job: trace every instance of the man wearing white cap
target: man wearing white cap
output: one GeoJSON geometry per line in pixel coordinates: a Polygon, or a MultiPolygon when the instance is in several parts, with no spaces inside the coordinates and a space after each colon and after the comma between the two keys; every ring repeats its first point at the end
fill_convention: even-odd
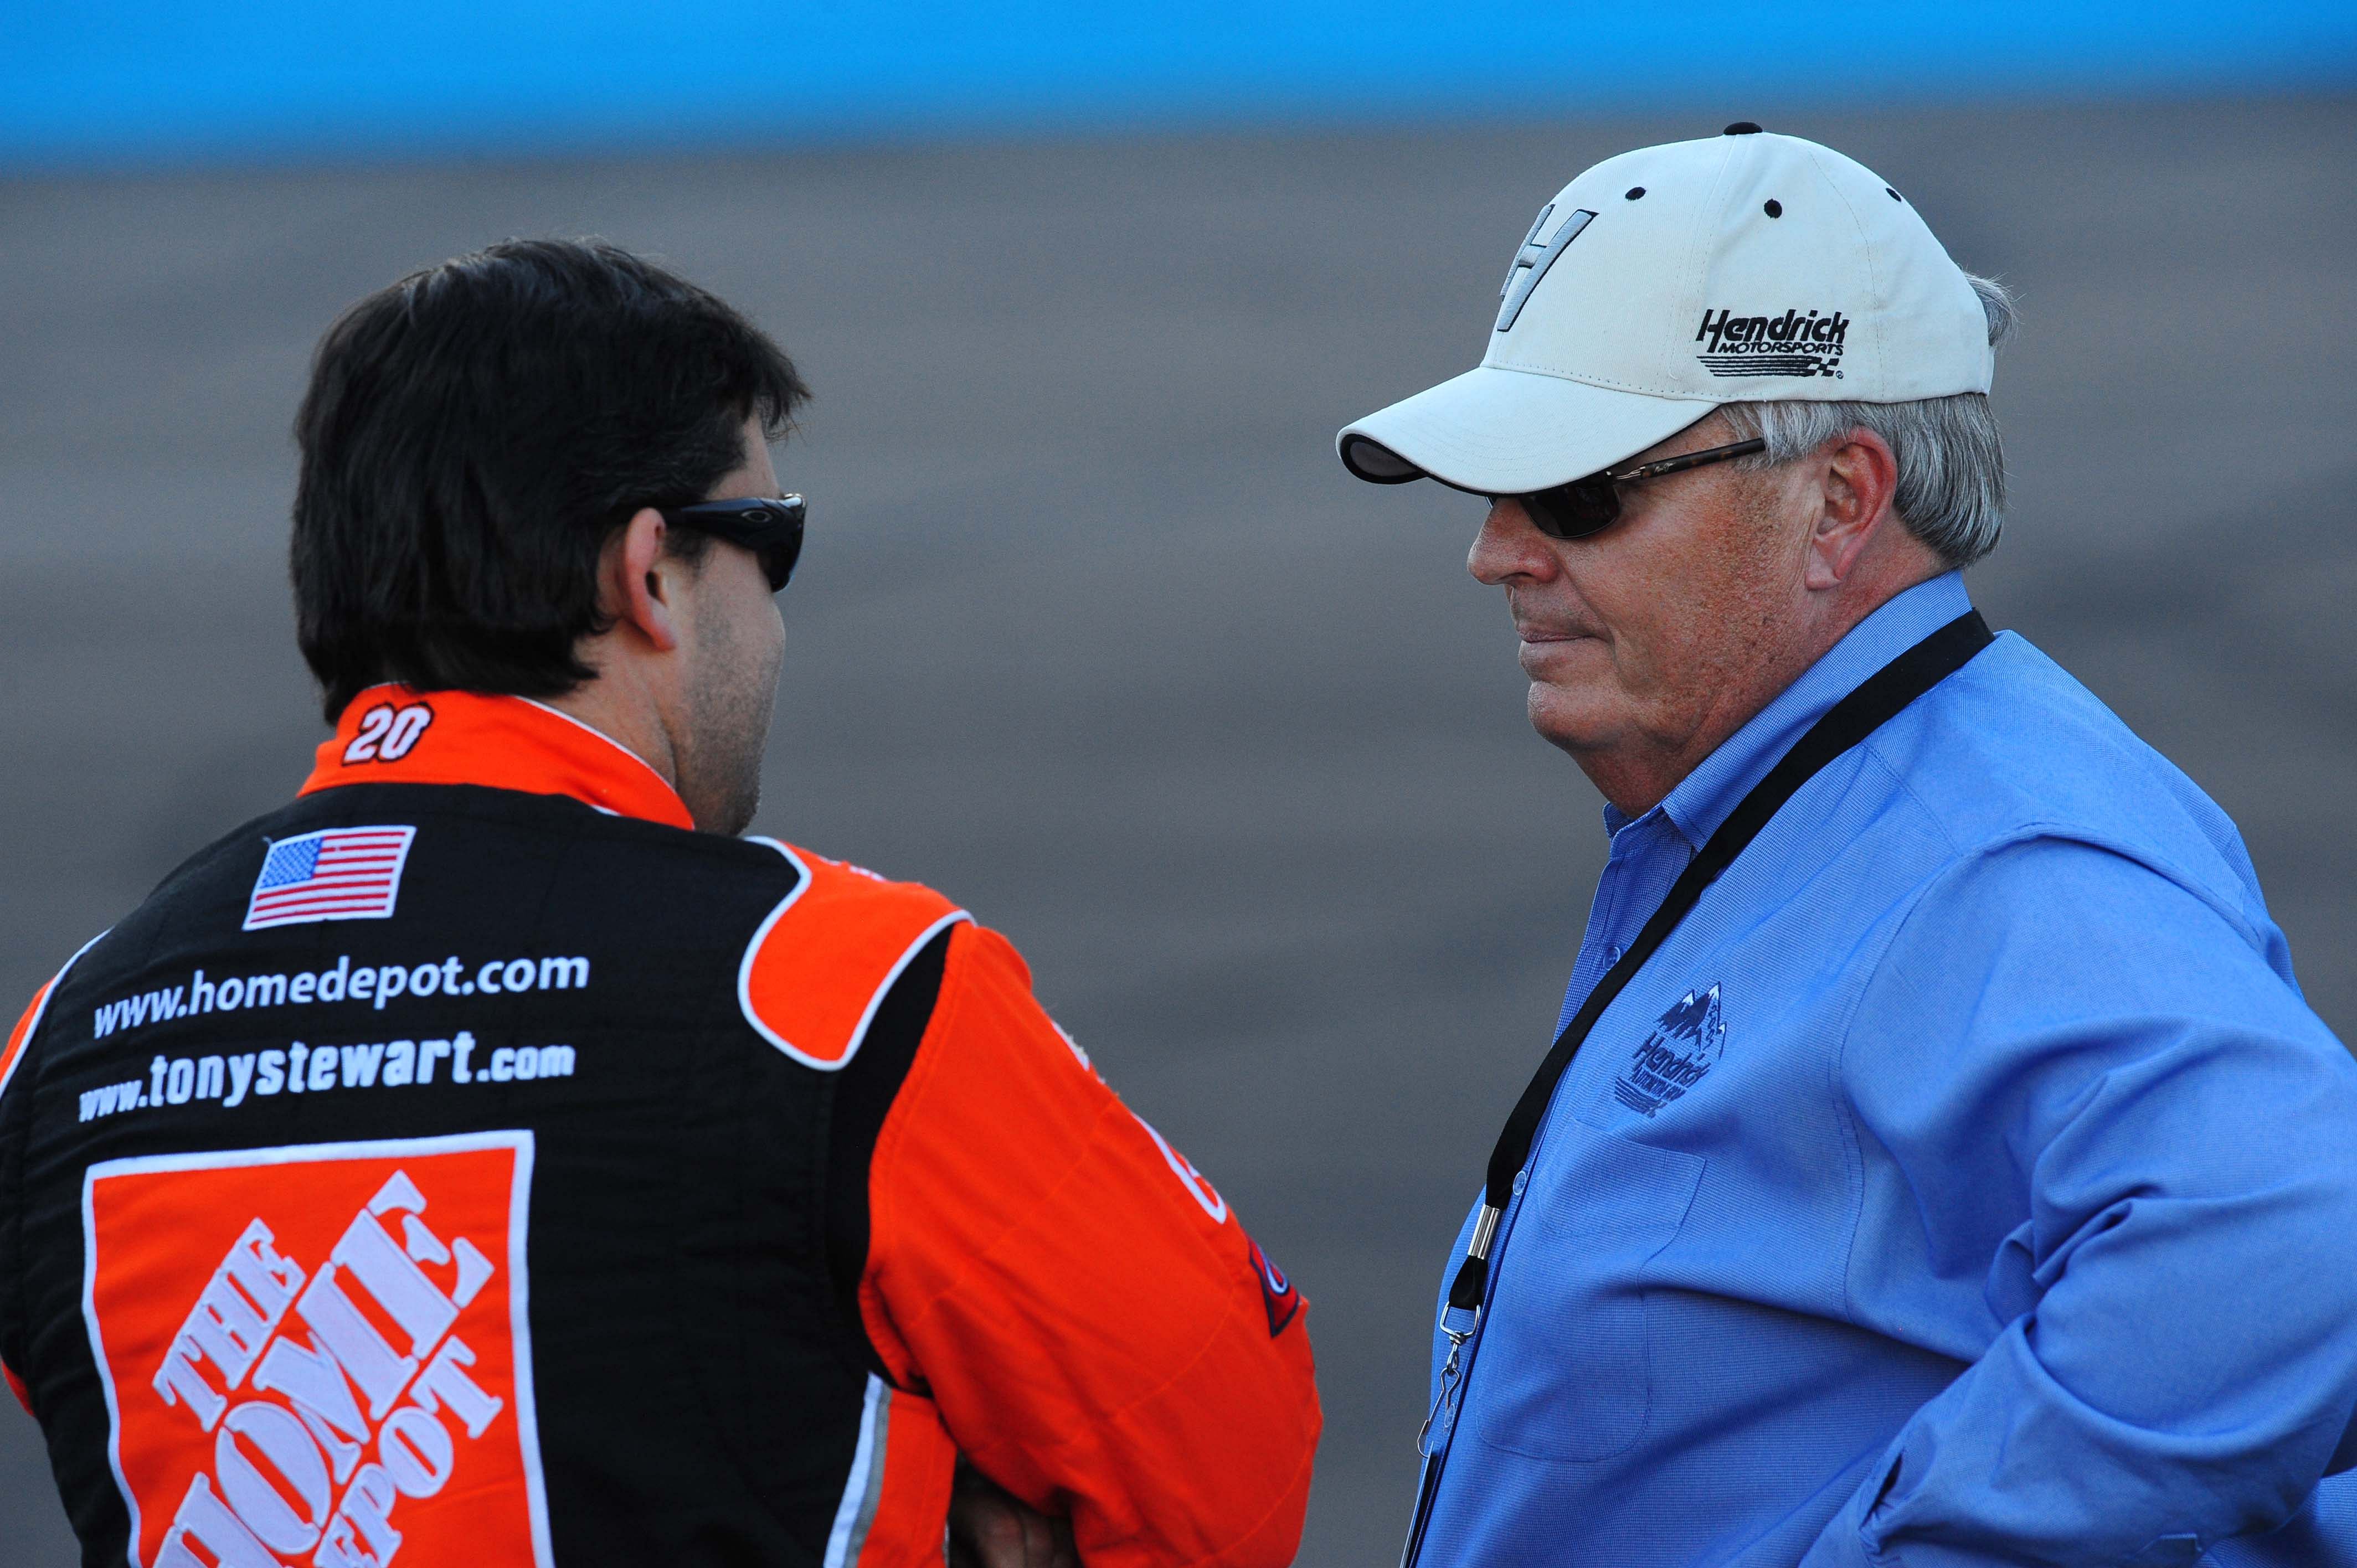
{"type": "Polygon", "coordinates": [[[2011,308],[2001,288],[1961,272],[1897,188],[1829,148],[1739,123],[1722,136],[1634,151],[1588,169],[1545,206],[1512,259],[1480,367],[1347,427],[1339,449],[1353,474],[1381,483],[1430,478],[1491,500],[1469,567],[1507,593],[1535,727],[1598,786],[1611,844],[1551,1049],[1500,1137],[1437,1302],[1426,1457],[1405,1568],[1521,1564],[1991,1568],[1995,1565],[2357,1563],[2357,1496],[2319,1482],[2357,1460],[2357,1066],[2304,1003],[2240,838],[2222,811],[2028,641],[1986,630],[1959,576],[1997,540],[2003,460],[1986,394],[2011,308]]]}

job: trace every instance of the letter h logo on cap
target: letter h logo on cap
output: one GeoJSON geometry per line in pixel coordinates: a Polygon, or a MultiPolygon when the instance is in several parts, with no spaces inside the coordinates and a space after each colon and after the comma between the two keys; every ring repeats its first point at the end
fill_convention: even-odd
{"type": "Polygon", "coordinates": [[[1586,209],[1573,210],[1543,245],[1538,237],[1557,205],[1552,201],[1541,209],[1524,242],[1519,247],[1501,291],[1501,305],[1494,329],[1501,334],[1512,327],[1528,297],[1554,263],[1598,214],[1586,209]]]}

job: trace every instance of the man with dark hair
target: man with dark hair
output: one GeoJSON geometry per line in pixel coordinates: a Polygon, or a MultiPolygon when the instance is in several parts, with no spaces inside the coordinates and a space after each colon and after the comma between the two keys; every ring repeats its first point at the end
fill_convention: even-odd
{"type": "Polygon", "coordinates": [[[549,1563],[939,1563],[957,1494],[952,1554],[1001,1563],[1283,1564],[1297,1546],[1319,1422],[1300,1298],[1198,1170],[1120,1102],[1037,1004],[1016,950],[940,895],[770,840],[746,839],[784,639],[774,598],[795,565],[804,514],[770,457],[806,390],[780,349],[722,301],[642,260],[602,244],[515,242],[417,274],[354,306],[324,338],[303,410],[292,559],[300,640],[337,728],[296,800],[200,852],[44,987],[0,1053],[0,1370],[39,1423],[87,1560],[160,1568],[549,1563]]]}
{"type": "Polygon", "coordinates": [[[296,426],[303,455],[291,551],[300,648],[321,685],[330,724],[367,688],[382,683],[545,699],[652,762],[680,793],[700,830],[735,835],[750,824],[781,645],[781,622],[748,561],[714,577],[699,635],[738,640],[641,668],[630,652],[673,652],[651,617],[676,608],[641,602],[648,565],[667,557],[702,581],[710,526],[670,527],[661,513],[706,500],[777,495],[766,441],[782,437],[807,390],[787,357],[725,302],[613,246],[514,241],[416,275],[347,312],[324,338],[296,426]],[[634,685],[641,673],[699,682],[665,702],[634,685]],[[599,657],[624,679],[600,683],[599,657]],[[610,637],[619,621],[648,640],[610,637]],[[609,565],[648,557],[617,577],[609,565]]]}

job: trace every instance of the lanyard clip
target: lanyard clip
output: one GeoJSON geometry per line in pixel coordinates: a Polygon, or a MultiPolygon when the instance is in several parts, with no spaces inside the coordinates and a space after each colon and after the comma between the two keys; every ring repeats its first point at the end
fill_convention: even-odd
{"type": "Polygon", "coordinates": [[[1435,1451],[1430,1440],[1435,1426],[1445,1412],[1449,1416],[1448,1429],[1453,1432],[1456,1399],[1461,1391],[1461,1349],[1479,1326],[1478,1310],[1473,1322],[1462,1330],[1450,1329],[1443,1323],[1441,1330],[1449,1341],[1449,1349],[1440,1374],[1438,1393],[1418,1434],[1417,1451],[1421,1458],[1431,1459],[1435,1451]]]}
{"type": "Polygon", "coordinates": [[[1453,1431],[1455,1403],[1461,1391],[1462,1348],[1480,1327],[1486,1280],[1487,1261],[1503,1210],[1485,1201],[1478,1216],[1464,1261],[1449,1292],[1448,1303],[1441,1316],[1440,1329],[1449,1341],[1449,1348],[1441,1371],[1437,1395],[1418,1434],[1417,1449],[1422,1457],[1432,1458],[1431,1434],[1445,1413],[1453,1431]],[[1473,1316],[1463,1330],[1448,1327],[1448,1312],[1469,1311],[1473,1316]]]}

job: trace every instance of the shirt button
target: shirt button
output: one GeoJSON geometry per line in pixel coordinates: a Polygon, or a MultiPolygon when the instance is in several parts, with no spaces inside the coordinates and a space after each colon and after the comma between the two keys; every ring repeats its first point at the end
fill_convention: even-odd
{"type": "Polygon", "coordinates": [[[1622,958],[1625,950],[1616,943],[1608,950],[1608,964],[1616,963],[1622,958]]]}
{"type": "Polygon", "coordinates": [[[1513,1194],[1520,1195],[1525,1190],[1528,1178],[1528,1172],[1526,1168],[1518,1172],[1513,1179],[1512,1188],[1513,1194]]]}

